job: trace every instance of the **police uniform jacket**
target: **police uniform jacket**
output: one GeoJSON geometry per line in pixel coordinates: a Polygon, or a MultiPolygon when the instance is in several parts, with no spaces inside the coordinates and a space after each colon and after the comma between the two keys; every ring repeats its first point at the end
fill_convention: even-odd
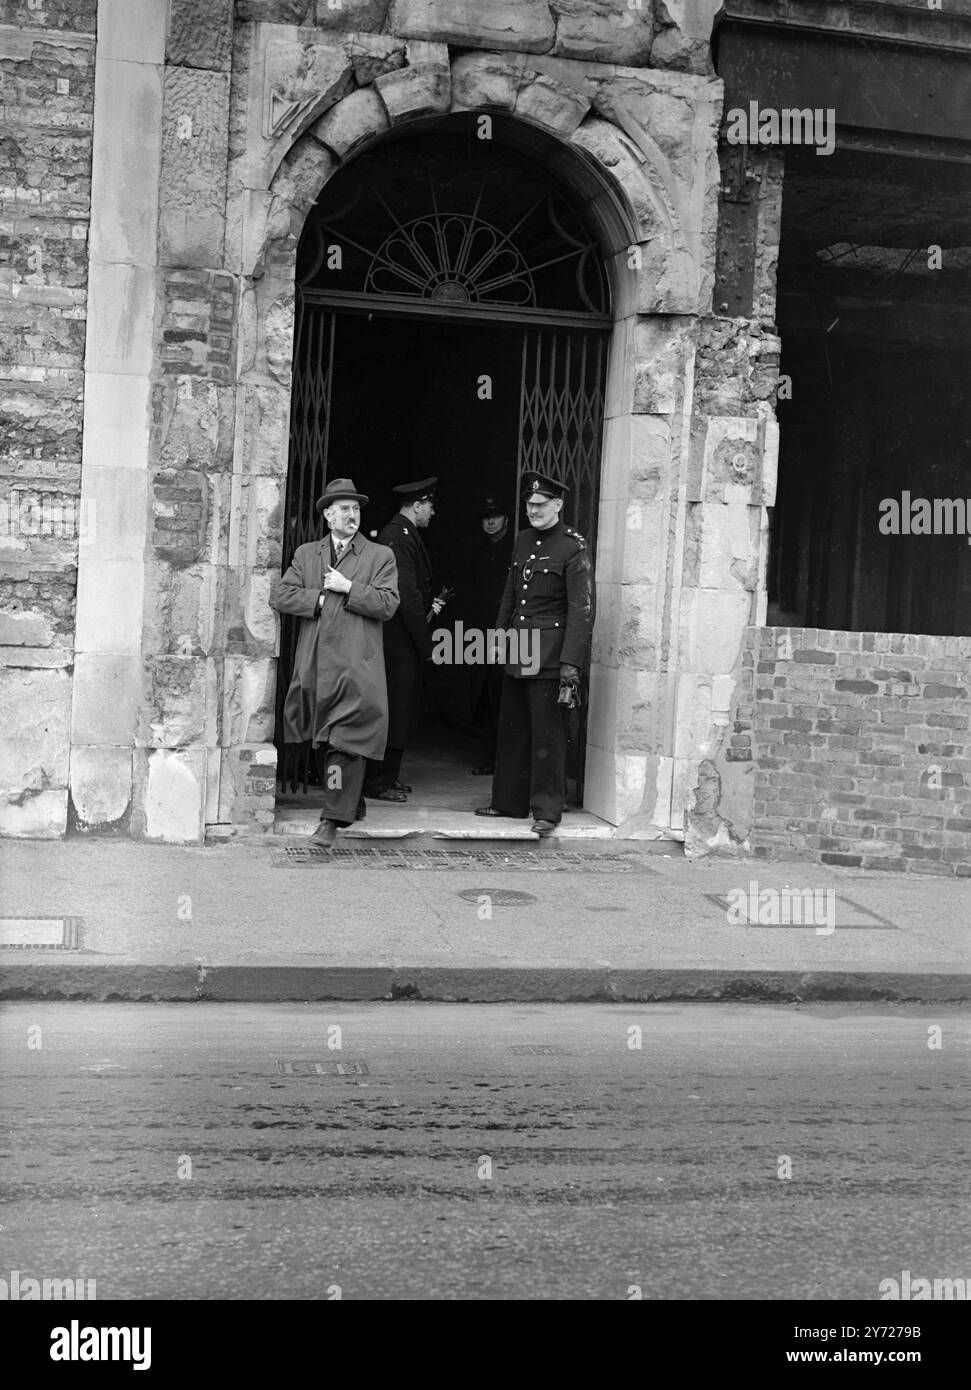
{"type": "Polygon", "coordinates": [[[522,646],[515,655],[526,660],[505,664],[506,673],[517,678],[558,678],[561,662],[582,668],[588,659],[595,611],[592,562],[588,546],[582,535],[558,521],[554,527],[542,532],[527,526],[516,539],[496,626],[518,632],[534,629],[539,633],[539,670],[528,670],[530,649],[522,646]]]}
{"type": "Polygon", "coordinates": [[[387,742],[390,748],[410,747],[417,732],[421,709],[423,663],[431,656],[433,648],[432,631],[426,617],[432,601],[432,575],[428,552],[414,524],[399,511],[379,533],[378,544],[389,547],[396,561],[399,609],[383,628],[385,666],[387,671],[389,719],[387,742]]]}

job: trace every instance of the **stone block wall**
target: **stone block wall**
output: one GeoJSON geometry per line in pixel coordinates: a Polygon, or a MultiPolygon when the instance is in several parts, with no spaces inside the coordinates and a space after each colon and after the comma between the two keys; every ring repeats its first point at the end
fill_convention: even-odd
{"type": "MultiPolygon", "coordinates": [[[[225,606],[226,637],[243,635],[254,663],[272,654],[273,625],[258,626],[258,603],[278,559],[287,441],[295,247],[306,213],[328,178],[366,142],[421,114],[503,110],[545,132],[565,179],[575,178],[603,243],[616,311],[607,386],[597,569],[600,618],[595,636],[587,755],[586,802],[594,812],[637,833],[662,833],[670,821],[674,764],[674,710],[683,658],[678,610],[686,539],[684,478],[693,450],[692,388],[698,345],[705,342],[714,280],[721,87],[706,75],[614,66],[605,46],[559,57],[549,49],[550,7],[477,6],[442,5],[391,8],[392,35],[346,31],[360,10],[348,9],[343,33],[265,25],[237,26],[231,88],[226,266],[240,272],[239,406],[233,470],[242,504],[233,580],[244,606],[235,619],[225,606]],[[518,34],[492,49],[476,25],[492,14],[518,34]],[[546,34],[542,50],[515,27],[532,14],[546,34]],[[617,193],[602,197],[583,169],[600,169],[617,193]]],[[[736,400],[714,403],[715,414],[743,415],[754,486],[731,494],[756,552],[744,556],[750,586],[756,584],[765,470],[754,453],[773,446],[770,403],[740,391],[736,400]]],[[[225,743],[219,824],[234,822],[241,809],[235,753],[225,743]]],[[[617,44],[639,16],[629,7],[603,5],[598,17],[617,44]]],[[[742,631],[752,617],[752,594],[743,607],[729,594],[736,645],[723,667],[730,670],[742,631]]],[[[693,674],[709,671],[703,651],[693,674]]]]}
{"type": "Polygon", "coordinates": [[[712,78],[708,43],[717,0],[170,0],[47,0],[42,11],[0,0],[21,63],[38,14],[66,52],[80,44],[91,67],[98,18],[86,346],[74,344],[74,428],[79,431],[84,368],[84,469],[70,484],[99,519],[96,542],[78,555],[76,614],[71,613],[73,575],[60,553],[27,570],[27,598],[3,630],[47,653],[27,668],[49,683],[50,728],[63,757],[55,769],[30,760],[11,784],[16,827],[29,834],[20,805],[60,780],[56,814],[46,832],[128,833],[175,841],[269,826],[273,819],[272,748],[276,623],[266,601],[279,560],[285,490],[296,245],[306,212],[330,175],[374,137],[425,114],[500,109],[546,133],[552,157],[572,166],[603,241],[617,309],[608,382],[598,569],[602,602],[592,694],[589,781],[594,809],[634,830],[664,825],[690,791],[733,687],[728,677],[745,624],[757,620],[765,519],[774,471],[773,407],[763,380],[773,369],[770,264],[762,265],[765,296],[744,318],[711,318],[719,173],[716,140],[722,88],[712,78]],[[616,185],[618,213],[595,190],[603,177],[616,185]],[[69,730],[71,797],[64,794],[69,730]]]}
{"type": "Polygon", "coordinates": [[[732,841],[768,858],[808,858],[835,865],[971,877],[971,638],[752,627],[747,631],[736,700],[722,750],[706,767],[708,804],[695,803],[694,831],[728,829],[732,841]]]}
{"type": "MultiPolygon", "coordinates": [[[[751,156],[737,181],[726,168],[723,151],[717,227],[717,260],[713,310],[698,321],[689,444],[685,466],[684,543],[669,582],[675,597],[665,657],[674,684],[671,828],[683,831],[689,852],[702,853],[731,847],[736,843],[726,827],[731,818],[710,817],[713,788],[710,767],[731,722],[746,628],[764,622],[769,511],[775,500],[779,437],[775,414],[781,345],[775,325],[776,267],[780,235],[783,160],[778,151],[760,151],[751,156]],[[742,199],[744,236],[740,238],[734,200],[742,199]],[[742,295],[726,285],[726,261],[735,285],[742,284],[742,295]]],[[[716,795],[731,809],[737,789],[726,774],[716,795]]]]}
{"type": "Polygon", "coordinates": [[[462,48],[546,55],[596,62],[671,69],[700,74],[710,73],[710,34],[721,0],[235,0],[236,19],[360,33],[391,33],[406,39],[447,44],[462,48]]]}
{"type": "Polygon", "coordinates": [[[79,542],[90,542],[97,515],[80,504],[84,366],[97,0],[51,0],[40,9],[6,0],[0,6],[0,728],[0,835],[59,835],[65,830],[79,542]]]}
{"type": "Polygon", "coordinates": [[[150,498],[151,510],[143,626],[144,675],[135,782],[136,829],[150,838],[191,840],[200,836],[206,823],[219,820],[220,734],[227,641],[220,615],[233,586],[225,581],[231,514],[237,324],[240,306],[238,277],[224,270],[230,90],[234,12],[231,0],[171,0],[165,42],[157,252],[160,318],[154,344],[155,364],[151,403],[150,498]]]}

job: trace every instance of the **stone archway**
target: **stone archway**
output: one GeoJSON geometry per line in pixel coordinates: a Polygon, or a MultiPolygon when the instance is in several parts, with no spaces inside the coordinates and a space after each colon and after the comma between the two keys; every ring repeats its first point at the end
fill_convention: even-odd
{"type": "MultiPolygon", "coordinates": [[[[745,627],[764,618],[766,510],[774,494],[776,432],[771,398],[779,345],[773,329],[772,257],[764,256],[754,318],[713,313],[722,83],[701,74],[550,55],[476,50],[464,24],[427,31],[435,43],[346,29],[353,17],[316,6],[309,28],[274,21],[311,6],[248,1],[210,68],[167,62],[161,22],[147,63],[99,63],[99,108],[125,112],[139,135],[141,216],[102,221],[88,304],[82,495],[112,520],[79,558],[68,812],[76,831],[192,843],[267,828],[273,820],[276,621],[266,600],[279,563],[286,466],[294,305],[293,256],[307,209],[333,171],[386,131],[431,115],[500,112],[556,166],[599,234],[610,272],[615,320],[607,391],[597,550],[600,614],[594,644],[590,707],[600,741],[587,749],[587,805],[628,835],[677,834],[704,768],[728,739],[745,627]],[[459,49],[437,40],[454,32],[459,49]]],[[[118,148],[95,141],[95,164],[104,188],[120,188],[118,148]]],[[[389,26],[415,32],[398,5],[384,15],[389,26]]],[[[743,729],[734,771],[746,775],[743,729]]],[[[552,31],[525,46],[547,50],[552,31]]]]}
{"type": "MultiPolygon", "coordinates": [[[[651,103],[665,102],[648,73],[640,91],[636,75],[590,83],[579,65],[514,55],[478,53],[451,58],[445,45],[396,42],[370,36],[365,57],[331,44],[301,47],[303,72],[327,73],[326,89],[286,102],[274,87],[271,104],[263,90],[264,132],[275,117],[280,127],[231,171],[230,222],[241,285],[235,454],[235,553],[223,602],[247,635],[247,652],[225,657],[218,820],[224,824],[270,823],[276,754],[272,744],[276,627],[266,599],[279,564],[286,479],[296,251],[305,216],[334,172],[397,125],[457,111],[512,116],[526,146],[539,150],[584,210],[601,243],[614,306],[603,452],[597,577],[602,599],[592,665],[586,802],[590,810],[615,824],[666,819],[671,769],[660,769],[670,693],[657,671],[674,560],[658,561],[678,536],[670,521],[670,488],[688,437],[684,411],[693,355],[691,316],[710,286],[710,256],[701,254],[706,232],[701,217],[679,215],[699,197],[645,129],[651,103]],[[348,92],[348,71],[370,80],[348,92]]],[[[701,104],[703,139],[714,129],[717,108],[701,104]]],[[[697,154],[697,122],[681,133],[688,152],[697,154]]],[[[268,67],[280,83],[282,53],[268,67]]]]}

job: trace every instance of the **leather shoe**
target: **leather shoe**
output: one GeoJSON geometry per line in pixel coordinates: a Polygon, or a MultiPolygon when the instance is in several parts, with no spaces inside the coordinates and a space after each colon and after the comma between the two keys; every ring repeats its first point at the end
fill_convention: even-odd
{"type": "Polygon", "coordinates": [[[407,801],[407,795],[402,791],[396,789],[392,786],[379,791],[365,791],[365,796],[369,799],[397,803],[402,803],[407,801]]]}
{"type": "Polygon", "coordinates": [[[322,818],[316,830],[310,838],[310,844],[327,849],[333,847],[337,836],[337,826],[334,821],[322,818]]]}
{"type": "Polygon", "coordinates": [[[409,795],[413,790],[412,786],[408,785],[396,780],[396,781],[391,784],[393,789],[402,792],[409,795]]]}
{"type": "Polygon", "coordinates": [[[531,830],[541,838],[546,838],[552,835],[555,828],[555,823],[542,819],[537,819],[532,822],[531,830]]]}
{"type": "Polygon", "coordinates": [[[497,817],[521,819],[522,818],[514,813],[505,813],[491,806],[476,808],[474,814],[478,816],[489,817],[497,817]]]}

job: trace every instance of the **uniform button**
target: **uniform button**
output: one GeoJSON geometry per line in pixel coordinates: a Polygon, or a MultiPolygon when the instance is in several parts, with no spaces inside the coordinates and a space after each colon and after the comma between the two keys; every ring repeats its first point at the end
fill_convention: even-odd
{"type": "Polygon", "coordinates": [[[524,591],[526,591],[528,587],[528,586],[524,584],[523,587],[522,585],[524,591]]]}
{"type": "Polygon", "coordinates": [[[521,605],[525,606],[526,602],[527,601],[523,600],[521,601],[521,605]]]}

